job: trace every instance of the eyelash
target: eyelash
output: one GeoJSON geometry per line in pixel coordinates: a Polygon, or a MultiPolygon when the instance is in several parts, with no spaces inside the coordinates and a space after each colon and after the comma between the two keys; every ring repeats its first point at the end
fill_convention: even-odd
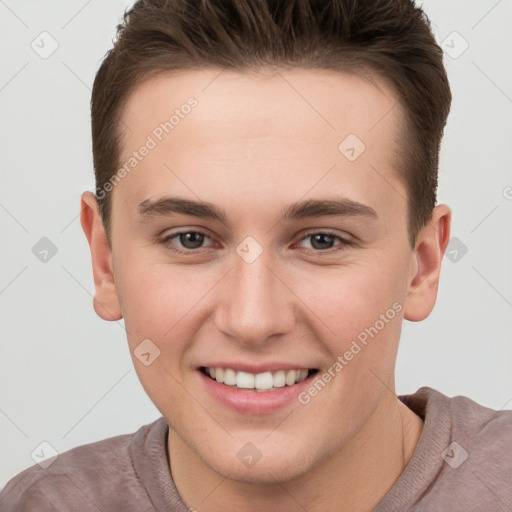
{"type": "MultiPolygon", "coordinates": [[[[182,255],[191,255],[194,253],[198,253],[202,247],[195,249],[189,249],[185,250],[177,248],[175,244],[170,241],[180,235],[193,233],[203,235],[207,238],[212,239],[205,233],[198,230],[190,230],[188,231],[179,231],[171,234],[159,241],[160,244],[167,248],[171,249],[172,251],[182,255]]],[[[323,235],[332,236],[340,241],[341,248],[335,249],[324,249],[326,250],[307,249],[309,253],[309,250],[319,255],[324,254],[330,254],[342,250],[347,246],[353,245],[354,243],[329,230],[324,230],[322,231],[314,231],[308,233],[301,238],[299,242],[301,242],[316,235],[323,235]]]]}

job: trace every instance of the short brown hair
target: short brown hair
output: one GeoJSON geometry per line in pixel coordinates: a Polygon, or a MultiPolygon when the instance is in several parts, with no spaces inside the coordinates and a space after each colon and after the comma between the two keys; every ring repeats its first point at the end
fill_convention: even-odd
{"type": "Polygon", "coordinates": [[[95,77],[91,101],[93,156],[96,179],[96,195],[102,220],[110,243],[111,187],[105,187],[118,170],[122,142],[120,122],[124,106],[130,94],[143,80],[165,71],[218,67],[242,72],[270,66],[300,67],[354,72],[358,70],[377,72],[392,84],[405,113],[406,133],[401,142],[401,171],[408,194],[408,227],[410,243],[414,246],[417,233],[429,220],[436,203],[439,149],[451,102],[451,94],[441,50],[434,39],[427,16],[409,0],[139,0],[124,15],[124,20],[117,28],[117,37],[113,47],[106,55],[95,77]]]}

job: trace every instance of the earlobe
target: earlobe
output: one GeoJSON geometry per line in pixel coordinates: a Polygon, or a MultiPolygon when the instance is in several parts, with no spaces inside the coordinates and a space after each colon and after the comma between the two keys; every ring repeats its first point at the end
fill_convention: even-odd
{"type": "Polygon", "coordinates": [[[90,247],[95,288],[93,305],[96,312],[103,320],[114,321],[122,318],[122,314],[116,289],[112,261],[112,254],[98,209],[96,198],[92,192],[84,192],[81,197],[81,212],[80,216],[81,224],[90,247]]]}
{"type": "Polygon", "coordinates": [[[428,317],[432,310],[436,301],[442,261],[450,236],[451,210],[447,205],[437,205],[434,210],[430,221],[418,234],[415,248],[412,255],[411,268],[413,270],[409,284],[409,289],[405,304],[404,318],[411,321],[421,321],[428,317]]]}

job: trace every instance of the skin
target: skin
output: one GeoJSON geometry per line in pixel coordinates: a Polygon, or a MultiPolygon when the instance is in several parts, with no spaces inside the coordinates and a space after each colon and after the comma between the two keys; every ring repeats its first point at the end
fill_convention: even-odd
{"type": "Polygon", "coordinates": [[[134,364],[143,387],[169,424],[168,448],[171,474],[186,505],[200,511],[229,510],[338,510],[372,510],[392,486],[411,457],[422,432],[422,420],[399,401],[395,393],[394,369],[403,318],[417,322],[430,315],[436,300],[442,258],[449,239],[451,211],[445,204],[436,206],[431,221],[419,232],[414,249],[408,244],[406,190],[397,170],[400,159],[399,137],[402,113],[392,89],[377,75],[374,84],[359,76],[319,70],[287,69],[240,73],[206,69],[161,75],[144,82],[131,94],[122,119],[130,129],[124,136],[122,163],[142,144],[153,130],[192,95],[199,103],[114,189],[112,200],[112,248],[108,244],[93,194],[83,193],[81,221],[91,249],[95,288],[94,309],[104,320],[124,319],[134,364]],[[403,308],[306,406],[296,400],[271,414],[245,415],[216,402],[205,390],[196,368],[208,361],[287,362],[325,372],[366,327],[372,326],[396,302],[403,308]],[[284,206],[305,199],[325,199],[337,196],[374,208],[377,216],[330,216],[285,220],[280,213],[284,206]],[[143,216],[136,209],[141,202],[171,195],[213,203],[227,214],[224,222],[180,214],[143,216]],[[350,132],[365,143],[366,150],[352,163],[337,148],[350,132]],[[175,236],[167,246],[157,241],[181,229],[206,233],[203,246],[197,249],[175,236]],[[133,355],[139,343],[148,338],[160,349],[160,356],[147,367],[133,355]],[[248,236],[252,236],[264,251],[249,265],[235,249],[248,236]],[[248,441],[255,445],[263,457],[251,468],[241,463],[236,454],[248,441]],[[327,230],[335,235],[323,250],[310,235],[327,230]],[[171,247],[192,251],[187,255],[176,254],[171,247]],[[337,235],[352,242],[343,244],[337,235]]]}

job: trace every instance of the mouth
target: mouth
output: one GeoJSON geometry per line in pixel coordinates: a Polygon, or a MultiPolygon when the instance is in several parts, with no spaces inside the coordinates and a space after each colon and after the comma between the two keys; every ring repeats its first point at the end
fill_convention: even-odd
{"type": "Polygon", "coordinates": [[[198,369],[203,375],[210,379],[231,389],[246,392],[273,392],[294,386],[308,379],[318,373],[318,369],[314,368],[310,369],[302,368],[262,372],[257,374],[244,371],[238,371],[232,368],[216,367],[205,367],[203,366],[198,369]]]}

